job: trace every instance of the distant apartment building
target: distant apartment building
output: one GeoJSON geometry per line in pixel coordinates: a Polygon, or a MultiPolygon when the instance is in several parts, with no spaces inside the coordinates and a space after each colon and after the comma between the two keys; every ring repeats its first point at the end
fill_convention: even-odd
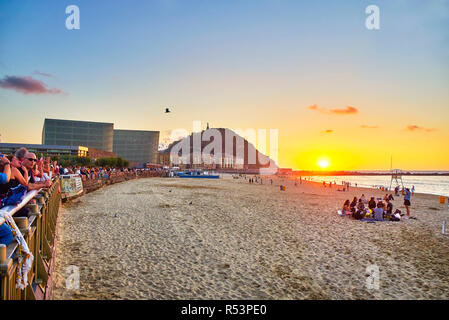
{"type": "Polygon", "coordinates": [[[158,157],[159,131],[117,130],[113,130],[113,150],[117,155],[117,156],[136,164],[151,163],[157,163],[158,157]]]}
{"type": "Polygon", "coordinates": [[[44,154],[48,156],[58,156],[69,155],[81,157],[85,157],[88,156],[89,149],[87,147],[79,146],[48,145],[33,144],[11,143],[0,143],[0,153],[7,154],[14,154],[19,148],[24,147],[29,151],[38,154],[44,154]]]}
{"type": "Polygon", "coordinates": [[[19,148],[24,147],[29,151],[35,153],[36,155],[55,156],[63,156],[68,155],[82,157],[89,157],[95,159],[106,157],[116,157],[116,153],[101,150],[93,148],[89,148],[82,146],[72,146],[52,145],[34,144],[12,143],[0,143],[0,153],[5,154],[14,154],[19,148]]]}
{"type": "Polygon", "coordinates": [[[113,139],[114,135],[113,131],[114,123],[105,123],[95,122],[79,121],[55,119],[45,119],[42,134],[42,144],[47,145],[76,146],[84,146],[89,148],[93,148],[109,152],[113,152],[113,139]]]}

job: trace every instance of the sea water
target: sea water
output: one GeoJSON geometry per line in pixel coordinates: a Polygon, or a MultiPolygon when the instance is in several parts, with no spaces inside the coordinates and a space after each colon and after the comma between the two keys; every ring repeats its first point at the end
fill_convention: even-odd
{"type": "MultiPolygon", "coordinates": [[[[402,179],[404,187],[412,189],[415,185],[415,193],[421,193],[445,196],[449,197],[449,176],[403,176],[402,179]]],[[[390,182],[392,190],[397,185],[395,181],[391,182],[391,176],[314,176],[309,178],[313,181],[322,182],[324,181],[328,183],[333,182],[340,184],[344,181],[350,183],[352,187],[357,183],[358,187],[376,188],[381,187],[385,187],[390,188],[390,182]]]]}

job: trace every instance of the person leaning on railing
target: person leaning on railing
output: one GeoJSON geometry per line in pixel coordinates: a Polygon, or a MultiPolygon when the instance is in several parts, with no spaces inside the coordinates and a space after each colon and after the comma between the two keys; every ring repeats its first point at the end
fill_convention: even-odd
{"type": "Polygon", "coordinates": [[[0,166],[1,164],[0,171],[0,184],[5,184],[9,183],[11,175],[11,167],[9,159],[7,158],[2,154],[0,154],[0,166]]]}
{"type": "MultiPolygon", "coordinates": [[[[4,187],[6,185],[10,182],[11,174],[11,165],[9,159],[3,155],[0,155],[0,187],[4,187]]],[[[0,225],[0,244],[8,246],[13,240],[13,235],[11,230],[9,226],[5,223],[4,219],[1,218],[0,225]]]]}
{"type": "Polygon", "coordinates": [[[27,169],[29,174],[28,181],[27,189],[30,191],[31,190],[38,190],[42,188],[47,188],[51,187],[52,183],[51,179],[47,180],[41,181],[40,177],[34,176],[37,172],[40,176],[39,170],[35,168],[35,164],[36,165],[38,160],[37,159],[35,154],[33,153],[27,152],[23,161],[22,160],[22,165],[27,169]],[[36,177],[38,178],[40,179],[36,179],[36,177]]]}
{"type": "Polygon", "coordinates": [[[26,187],[28,186],[28,172],[27,170],[14,155],[9,155],[3,157],[8,160],[9,160],[11,173],[9,182],[5,184],[0,184],[0,199],[4,195],[6,195],[9,189],[19,186],[17,185],[22,185],[26,187]]]}

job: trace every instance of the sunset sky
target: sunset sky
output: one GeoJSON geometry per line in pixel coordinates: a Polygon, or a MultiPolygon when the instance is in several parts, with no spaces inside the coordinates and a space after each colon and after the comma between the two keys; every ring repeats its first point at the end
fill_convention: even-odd
{"type": "Polygon", "coordinates": [[[391,154],[396,168],[424,170],[449,170],[449,0],[372,0],[368,1],[230,0],[199,1],[189,0],[100,0],[78,1],[73,0],[17,1],[0,0],[0,132],[2,142],[40,143],[44,118],[55,118],[107,122],[113,122],[118,129],[160,130],[162,141],[167,141],[171,129],[182,128],[191,131],[194,119],[210,123],[211,127],[269,129],[279,129],[279,166],[297,169],[318,169],[323,158],[330,162],[328,169],[343,170],[389,169],[391,154]],[[72,4],[80,6],[81,30],[67,30],[65,8],[72,4]],[[365,8],[372,3],[380,7],[380,30],[367,30],[365,8]],[[164,108],[171,106],[172,114],[164,114],[164,108]]]}

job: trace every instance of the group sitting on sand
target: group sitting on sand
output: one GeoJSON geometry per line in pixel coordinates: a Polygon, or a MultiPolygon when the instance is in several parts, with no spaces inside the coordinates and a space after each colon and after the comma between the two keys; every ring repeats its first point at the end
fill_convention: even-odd
{"type": "Polygon", "coordinates": [[[393,213],[393,205],[391,201],[394,200],[392,194],[386,195],[383,199],[379,198],[376,200],[373,195],[368,202],[363,193],[360,199],[354,198],[351,203],[349,199],[344,202],[341,212],[341,216],[350,216],[357,220],[361,220],[366,219],[378,221],[399,221],[402,219],[406,219],[410,218],[410,193],[409,189],[405,189],[404,198],[404,204],[407,211],[407,215],[401,213],[400,209],[396,209],[393,213]]]}

